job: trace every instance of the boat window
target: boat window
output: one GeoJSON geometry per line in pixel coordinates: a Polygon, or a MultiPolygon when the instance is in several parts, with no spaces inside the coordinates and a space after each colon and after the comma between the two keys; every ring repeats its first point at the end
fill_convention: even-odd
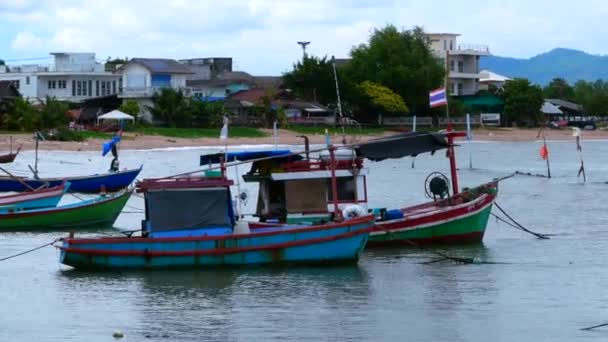
{"type": "Polygon", "coordinates": [[[285,186],[286,208],[288,213],[303,212],[327,212],[327,184],[325,179],[309,179],[307,180],[294,180],[285,182],[285,186]]]}
{"type": "Polygon", "coordinates": [[[151,231],[163,231],[185,229],[207,228],[218,227],[232,227],[234,222],[234,217],[231,200],[229,192],[226,188],[211,188],[207,189],[170,190],[158,191],[151,191],[146,194],[146,199],[147,217],[151,231]]]}
{"type": "MultiPolygon", "coordinates": [[[[356,192],[356,183],[354,177],[340,177],[342,178],[337,178],[338,198],[339,201],[354,201],[357,199],[356,192]]],[[[333,200],[333,195],[331,183],[331,179],[327,179],[327,184],[328,194],[327,201],[330,202],[333,200]]]]}

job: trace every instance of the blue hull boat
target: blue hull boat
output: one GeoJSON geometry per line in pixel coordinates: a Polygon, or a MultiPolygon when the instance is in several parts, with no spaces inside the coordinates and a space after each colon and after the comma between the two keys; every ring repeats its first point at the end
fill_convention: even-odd
{"type": "Polygon", "coordinates": [[[365,246],[374,223],[373,215],[358,217],[344,221],[311,226],[299,225],[289,225],[257,229],[251,233],[246,222],[236,222],[230,189],[233,183],[223,176],[217,177],[206,177],[162,179],[147,179],[138,184],[138,191],[144,193],[146,213],[142,225],[141,236],[134,237],[66,238],[56,247],[61,250],[60,263],[80,269],[122,269],[205,268],[262,265],[355,263],[365,246]]]}
{"type": "Polygon", "coordinates": [[[0,198],[0,214],[10,213],[34,209],[56,207],[62,198],[64,193],[68,191],[70,185],[68,181],[58,186],[34,191],[2,196],[0,198]]]}
{"type": "Polygon", "coordinates": [[[24,182],[33,188],[38,188],[48,183],[49,187],[57,186],[67,180],[70,184],[69,192],[94,193],[99,193],[103,191],[115,192],[128,187],[135,179],[141,171],[143,166],[136,169],[87,176],[53,178],[42,178],[38,179],[26,178],[20,178],[20,181],[10,177],[0,177],[0,192],[7,192],[12,191],[17,192],[26,191],[27,189],[23,183],[24,182]]]}

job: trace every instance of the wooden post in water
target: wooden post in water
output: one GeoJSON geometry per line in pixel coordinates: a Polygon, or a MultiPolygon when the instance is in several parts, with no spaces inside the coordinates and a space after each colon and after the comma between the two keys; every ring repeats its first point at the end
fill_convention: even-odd
{"type": "Polygon", "coordinates": [[[547,172],[547,177],[550,178],[551,178],[551,174],[549,156],[548,149],[546,143],[546,139],[544,133],[544,131],[542,135],[543,141],[543,146],[545,150],[547,152],[545,160],[546,160],[547,172]]]}

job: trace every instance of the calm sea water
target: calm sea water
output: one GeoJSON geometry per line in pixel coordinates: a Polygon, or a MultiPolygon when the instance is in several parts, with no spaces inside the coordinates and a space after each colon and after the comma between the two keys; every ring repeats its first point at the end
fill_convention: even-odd
{"type": "MultiPolygon", "coordinates": [[[[560,341],[584,340],[605,341],[608,337],[608,328],[584,333],[580,328],[608,321],[608,273],[606,267],[608,252],[608,142],[583,142],[588,180],[584,185],[577,179],[578,159],[573,142],[550,142],[553,180],[521,175],[501,183],[498,202],[523,224],[533,230],[557,235],[548,240],[540,240],[491,220],[483,245],[435,249],[452,255],[479,258],[484,264],[460,265],[449,262],[422,264],[434,258],[432,252],[408,248],[366,251],[357,266],[350,267],[171,272],[88,273],[76,272],[58,264],[58,252],[50,247],[0,263],[0,341],[113,341],[113,331],[124,332],[123,341],[256,341],[279,340],[466,341],[560,341]]],[[[424,202],[423,178],[431,171],[449,172],[444,153],[417,157],[413,170],[410,158],[367,164],[371,169],[368,185],[371,204],[381,207],[424,202]]],[[[461,186],[470,186],[517,171],[543,173],[545,164],[538,156],[539,143],[477,143],[459,148],[458,161],[461,167],[461,186]],[[472,151],[474,169],[468,169],[469,147],[472,151]]],[[[143,177],[163,176],[196,168],[199,154],[217,149],[163,151],[122,151],[121,167],[134,167],[144,164],[143,177]]],[[[44,152],[39,165],[42,175],[82,175],[106,170],[111,160],[90,152],[44,152]]],[[[52,241],[62,233],[0,233],[0,258],[52,241]]],[[[142,200],[134,197],[116,223],[120,230],[140,227],[142,200]]],[[[10,170],[26,170],[34,154],[25,151],[10,170]]],[[[247,210],[254,210],[255,188],[240,184],[250,190],[247,210]]],[[[117,234],[114,230],[92,231],[86,235],[117,234]]]]}

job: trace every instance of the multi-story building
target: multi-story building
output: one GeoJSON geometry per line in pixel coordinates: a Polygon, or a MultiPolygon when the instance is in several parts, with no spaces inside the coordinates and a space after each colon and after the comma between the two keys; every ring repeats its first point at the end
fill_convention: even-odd
{"type": "Polygon", "coordinates": [[[36,64],[16,66],[0,66],[0,80],[11,81],[23,97],[27,98],[32,102],[44,102],[47,96],[63,101],[76,102],[81,102],[87,99],[119,94],[121,86],[121,76],[104,71],[104,64],[96,62],[94,53],[71,53],[60,52],[51,54],[55,62],[51,65],[40,65],[36,64]]]}
{"type": "Polygon", "coordinates": [[[116,72],[121,78],[123,87],[119,97],[125,100],[134,100],[140,104],[140,114],[143,119],[151,122],[152,118],[147,108],[153,105],[152,100],[153,95],[163,88],[170,88],[184,91],[186,95],[190,95],[190,91],[186,87],[186,77],[194,73],[188,67],[172,59],[150,58],[133,58],[128,62],[121,66],[116,72]]]}
{"type": "Polygon", "coordinates": [[[481,76],[479,68],[479,61],[481,57],[490,55],[489,47],[485,45],[460,44],[456,41],[459,34],[445,33],[433,33],[427,35],[430,41],[431,48],[435,54],[449,71],[448,84],[448,91],[452,96],[473,95],[479,90],[479,80],[481,76]]]}

